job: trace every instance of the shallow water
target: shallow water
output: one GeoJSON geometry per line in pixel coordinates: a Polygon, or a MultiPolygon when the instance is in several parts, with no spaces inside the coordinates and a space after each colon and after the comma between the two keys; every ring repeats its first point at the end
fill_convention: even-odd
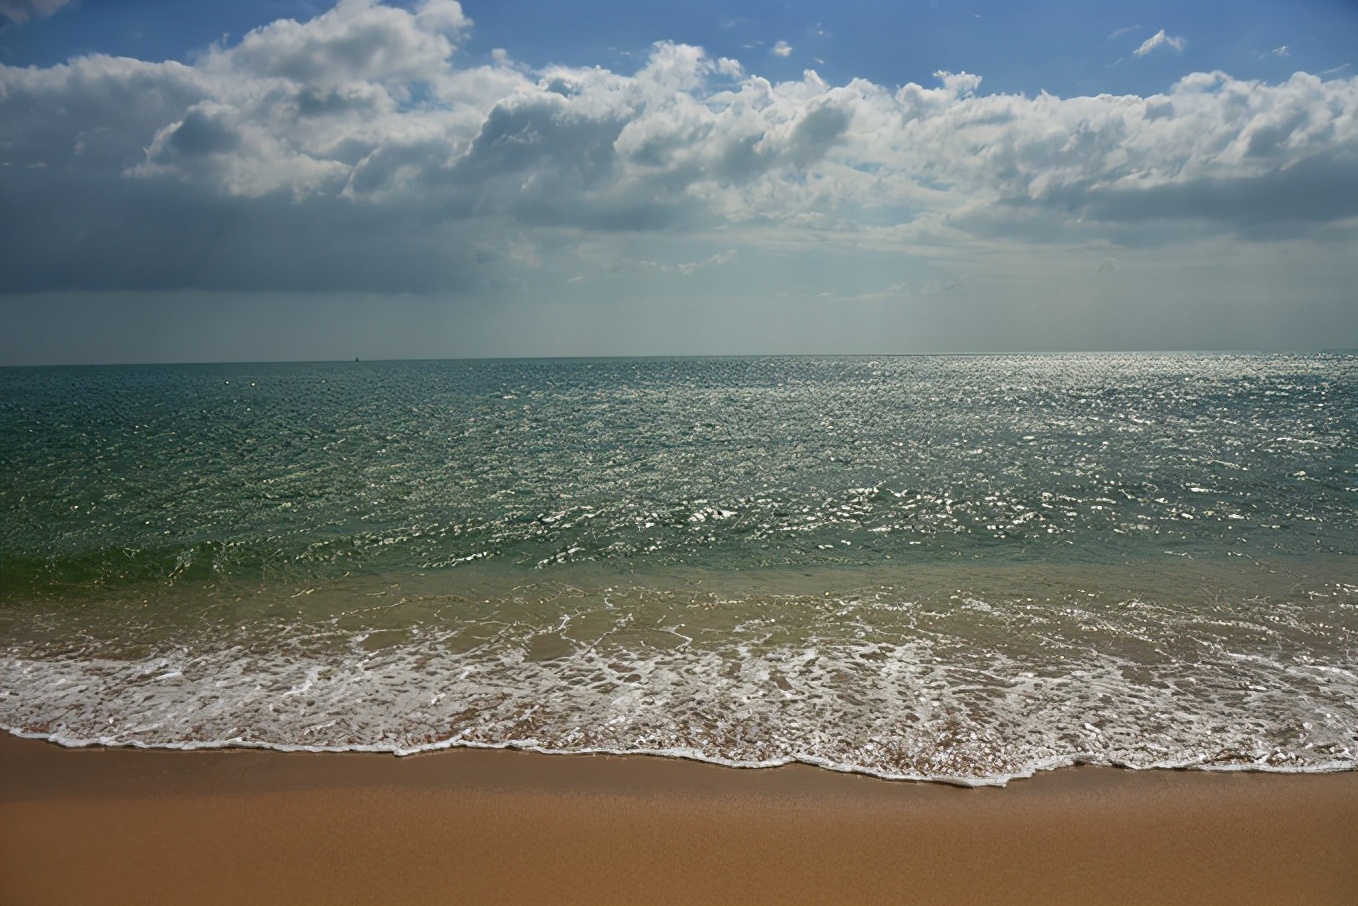
{"type": "Polygon", "coordinates": [[[1358,356],[1090,356],[446,362],[9,370],[0,373],[4,481],[0,494],[0,725],[64,742],[414,751],[451,745],[511,745],[553,751],[655,752],[752,766],[797,760],[889,776],[987,784],[1072,762],[1321,771],[1354,767],[1358,725],[1358,356]]]}

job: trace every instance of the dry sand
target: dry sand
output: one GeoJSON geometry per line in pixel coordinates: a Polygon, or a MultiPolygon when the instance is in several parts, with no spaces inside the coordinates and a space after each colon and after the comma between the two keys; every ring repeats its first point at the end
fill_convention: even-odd
{"type": "Polygon", "coordinates": [[[4,903],[374,903],[385,902],[638,903],[657,902],[1138,903],[1358,903],[1358,773],[1302,775],[1065,769],[995,790],[890,782],[802,767],[746,771],[660,758],[538,755],[524,752],[460,750],[417,756],[288,754],[262,751],[167,752],[114,749],[71,750],[0,733],[0,900],[4,903]]]}

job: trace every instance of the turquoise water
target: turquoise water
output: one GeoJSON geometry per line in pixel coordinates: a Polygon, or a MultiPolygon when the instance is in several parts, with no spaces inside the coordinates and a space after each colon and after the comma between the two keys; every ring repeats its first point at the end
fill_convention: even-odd
{"type": "Polygon", "coordinates": [[[891,776],[987,783],[1075,762],[1298,770],[1353,768],[1358,728],[1358,356],[1057,356],[490,361],[17,369],[0,370],[0,725],[64,742],[414,751],[450,745],[511,745],[553,751],[655,752],[746,765],[803,761],[891,776]]]}

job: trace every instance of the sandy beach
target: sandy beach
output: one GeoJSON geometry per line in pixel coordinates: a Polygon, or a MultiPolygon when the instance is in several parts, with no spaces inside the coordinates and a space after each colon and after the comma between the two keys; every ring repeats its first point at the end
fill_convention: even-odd
{"type": "Polygon", "coordinates": [[[247,750],[189,752],[69,748],[0,734],[1,898],[5,903],[733,902],[1110,903],[1353,903],[1358,897],[1358,773],[1299,775],[1068,768],[997,789],[891,782],[800,766],[750,771],[653,757],[547,756],[515,751],[458,750],[418,756],[295,754],[247,750]]]}

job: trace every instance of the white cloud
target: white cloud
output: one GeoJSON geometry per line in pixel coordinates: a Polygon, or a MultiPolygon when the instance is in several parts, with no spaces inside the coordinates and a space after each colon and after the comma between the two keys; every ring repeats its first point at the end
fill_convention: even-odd
{"type": "Polygon", "coordinates": [[[1276,56],[1285,57],[1290,55],[1289,47],[1286,45],[1282,45],[1272,50],[1272,54],[1276,56]]]}
{"type": "MultiPolygon", "coordinates": [[[[839,297],[839,301],[858,302],[869,302],[894,299],[927,297],[955,290],[962,286],[969,277],[966,273],[951,275],[924,280],[909,280],[896,282],[881,289],[844,297],[839,297]]],[[[835,294],[820,294],[833,297],[835,294]]]]}
{"type": "Polygon", "coordinates": [[[22,24],[31,19],[41,19],[52,15],[61,8],[69,4],[73,0],[0,0],[0,18],[14,24],[22,24]]]}
{"type": "Polygon", "coordinates": [[[398,86],[447,73],[454,37],[470,24],[454,0],[427,0],[415,13],[382,5],[376,0],[342,0],[336,7],[305,23],[284,19],[251,31],[233,48],[215,48],[199,66],[208,72],[252,78],[280,78],[313,85],[362,81],[398,86]]]}
{"type": "MultiPolygon", "coordinates": [[[[1280,85],[1238,80],[1223,73],[1197,73],[1150,97],[983,94],[980,75],[939,72],[936,85],[890,89],[861,79],[836,87],[808,69],[798,80],[775,83],[693,47],[660,42],[635,73],[553,66],[534,71],[498,53],[487,66],[460,66],[454,50],[471,25],[455,2],[429,2],[412,11],[367,0],[347,0],[312,21],[272,23],[231,46],[214,46],[192,66],[89,55],[51,68],[0,68],[0,196],[7,209],[35,212],[0,226],[0,292],[57,284],[77,288],[207,285],[279,288],[361,283],[364,289],[413,290],[479,284],[520,264],[550,270],[558,256],[568,263],[556,286],[581,269],[574,252],[601,238],[661,234],[708,244],[690,263],[662,266],[682,275],[723,263],[738,271],[752,255],[733,260],[736,246],[787,249],[826,244],[961,257],[998,241],[1167,245],[1191,237],[1315,229],[1358,218],[1353,194],[1333,191],[1358,179],[1358,78],[1325,80],[1301,72],[1280,85]],[[730,251],[704,259],[715,235],[730,251]]],[[[1182,47],[1162,31],[1142,46],[1182,47]]]]}
{"type": "Polygon", "coordinates": [[[700,269],[728,263],[736,257],[737,251],[732,249],[722,253],[715,254],[703,260],[670,265],[650,260],[642,260],[637,262],[644,267],[651,268],[666,273],[677,273],[687,276],[700,269]]]}
{"type": "Polygon", "coordinates": [[[1146,40],[1133,52],[1135,56],[1144,56],[1159,47],[1169,47],[1178,52],[1182,52],[1187,42],[1183,37],[1168,36],[1163,28],[1154,35],[1146,40]]]}
{"type": "Polygon", "coordinates": [[[793,52],[793,48],[786,40],[780,40],[768,51],[773,55],[785,58],[790,56],[793,52]]]}
{"type": "Polygon", "coordinates": [[[464,13],[459,2],[455,0],[425,0],[418,9],[416,16],[418,22],[429,30],[451,34],[457,34],[471,27],[473,23],[464,13]]]}

